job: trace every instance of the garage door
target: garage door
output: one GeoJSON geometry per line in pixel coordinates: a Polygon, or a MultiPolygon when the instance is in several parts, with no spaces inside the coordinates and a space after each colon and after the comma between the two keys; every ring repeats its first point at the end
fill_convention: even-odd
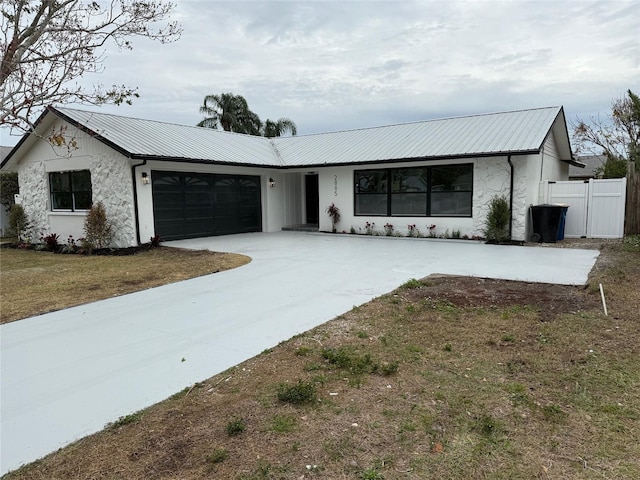
{"type": "Polygon", "coordinates": [[[164,240],[172,240],[197,237],[261,231],[261,205],[260,178],[256,176],[210,174],[177,172],[151,171],[155,232],[164,240]]]}

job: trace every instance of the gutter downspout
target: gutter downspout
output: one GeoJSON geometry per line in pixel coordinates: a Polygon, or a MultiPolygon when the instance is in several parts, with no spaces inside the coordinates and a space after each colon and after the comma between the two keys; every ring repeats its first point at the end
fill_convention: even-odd
{"type": "Polygon", "coordinates": [[[510,166],[510,189],[509,208],[510,212],[509,227],[509,239],[512,239],[513,215],[513,201],[514,179],[514,166],[511,160],[511,155],[508,155],[507,161],[510,166]]]}
{"type": "Polygon", "coordinates": [[[137,191],[136,172],[136,168],[147,164],[146,158],[142,163],[133,165],[131,168],[132,174],[133,194],[134,206],[134,210],[135,228],[137,245],[139,246],[141,245],[140,232],[139,218],[138,199],[137,191]]]}

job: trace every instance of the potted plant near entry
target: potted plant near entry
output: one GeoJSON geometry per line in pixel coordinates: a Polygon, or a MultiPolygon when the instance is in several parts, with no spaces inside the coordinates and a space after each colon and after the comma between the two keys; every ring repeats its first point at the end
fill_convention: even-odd
{"type": "Polygon", "coordinates": [[[328,207],[327,207],[326,211],[330,217],[332,222],[332,233],[336,233],[336,224],[339,222],[340,218],[340,212],[338,207],[333,203],[328,207]]]}

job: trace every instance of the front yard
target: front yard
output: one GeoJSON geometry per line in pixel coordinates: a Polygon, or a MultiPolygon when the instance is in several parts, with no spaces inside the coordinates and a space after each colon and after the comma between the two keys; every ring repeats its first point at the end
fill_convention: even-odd
{"type": "Polygon", "coordinates": [[[401,288],[288,341],[141,412],[123,418],[106,429],[7,476],[11,479],[192,479],[219,478],[241,480],[278,479],[317,479],[534,478],[598,479],[607,478],[640,478],[640,289],[640,247],[636,244],[607,243],[586,288],[535,284],[460,277],[429,278],[409,281],[401,288]],[[610,316],[603,315],[598,286],[604,284],[610,316]]]}
{"type": "Polygon", "coordinates": [[[5,323],[40,314],[153,287],[241,266],[251,261],[248,257],[235,254],[185,250],[162,247],[126,256],[65,255],[39,251],[4,248],[0,249],[0,323],[5,323]]]}

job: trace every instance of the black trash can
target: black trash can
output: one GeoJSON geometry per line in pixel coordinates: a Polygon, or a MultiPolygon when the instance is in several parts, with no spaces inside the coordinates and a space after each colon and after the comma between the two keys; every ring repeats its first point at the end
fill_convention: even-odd
{"type": "Polygon", "coordinates": [[[551,204],[544,204],[531,206],[533,229],[532,241],[548,243],[557,243],[559,232],[564,206],[551,204]]]}
{"type": "Polygon", "coordinates": [[[565,204],[556,204],[562,208],[561,216],[557,239],[560,240],[564,240],[565,232],[566,218],[569,205],[565,204]]]}

